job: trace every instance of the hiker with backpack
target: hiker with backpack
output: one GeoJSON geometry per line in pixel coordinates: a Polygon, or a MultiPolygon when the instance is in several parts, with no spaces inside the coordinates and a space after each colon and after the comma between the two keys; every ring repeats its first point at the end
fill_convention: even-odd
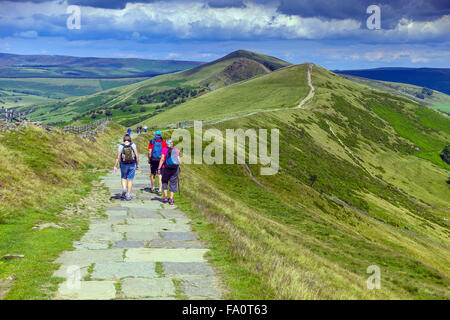
{"type": "Polygon", "coordinates": [[[174,201],[173,202],[174,193],[178,191],[177,187],[178,183],[178,177],[180,169],[179,167],[180,163],[180,153],[178,149],[173,147],[173,142],[170,138],[167,142],[167,147],[163,149],[160,162],[158,168],[158,173],[161,173],[162,169],[162,183],[164,194],[163,203],[167,203],[173,205],[174,201]],[[170,197],[171,198],[167,199],[168,191],[168,187],[170,187],[170,197]]]}
{"type": "Polygon", "coordinates": [[[123,139],[123,143],[119,145],[116,159],[114,169],[114,173],[118,172],[117,171],[117,166],[120,159],[121,181],[122,187],[122,191],[121,198],[129,201],[132,199],[131,195],[133,180],[136,172],[139,168],[139,159],[136,145],[132,141],[130,135],[126,134],[123,139]]]}
{"type": "Polygon", "coordinates": [[[149,143],[148,150],[148,159],[150,166],[151,172],[150,176],[151,184],[151,192],[158,193],[162,193],[162,177],[158,170],[159,165],[162,155],[163,149],[167,147],[166,142],[163,140],[161,131],[155,131],[155,136],[149,143]],[[158,173],[159,190],[155,185],[155,177],[158,173]]]}

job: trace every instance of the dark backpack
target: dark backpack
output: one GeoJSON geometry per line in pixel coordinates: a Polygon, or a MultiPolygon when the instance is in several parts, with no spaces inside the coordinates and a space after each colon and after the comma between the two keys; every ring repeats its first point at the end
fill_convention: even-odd
{"type": "Polygon", "coordinates": [[[174,150],[174,148],[169,148],[169,150],[167,154],[167,158],[165,160],[165,166],[169,168],[177,168],[179,165],[178,157],[176,151],[173,155],[172,153],[174,150]]]}
{"type": "Polygon", "coordinates": [[[121,162],[125,164],[131,164],[136,163],[136,159],[134,149],[133,151],[132,143],[131,143],[127,145],[126,144],[122,144],[123,147],[121,155],[121,162]]]}
{"type": "Polygon", "coordinates": [[[151,143],[153,146],[152,153],[151,157],[153,158],[151,159],[159,160],[161,159],[162,151],[162,145],[163,139],[161,138],[154,138],[151,142],[151,143]]]}

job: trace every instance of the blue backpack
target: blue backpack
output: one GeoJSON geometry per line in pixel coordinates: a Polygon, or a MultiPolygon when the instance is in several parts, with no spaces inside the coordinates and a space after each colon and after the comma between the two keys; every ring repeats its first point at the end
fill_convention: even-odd
{"type": "Polygon", "coordinates": [[[152,153],[152,159],[159,160],[161,159],[162,151],[162,145],[163,139],[160,137],[156,137],[150,141],[153,146],[152,153]]]}
{"type": "Polygon", "coordinates": [[[173,168],[178,167],[180,163],[179,163],[177,154],[176,152],[172,155],[173,150],[174,152],[174,148],[169,148],[167,155],[167,159],[165,161],[165,165],[169,168],[173,168]]]}

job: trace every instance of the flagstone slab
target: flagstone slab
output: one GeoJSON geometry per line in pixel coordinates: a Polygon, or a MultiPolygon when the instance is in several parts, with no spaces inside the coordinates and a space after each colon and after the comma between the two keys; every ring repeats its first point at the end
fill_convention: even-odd
{"type": "Polygon", "coordinates": [[[94,270],[92,274],[92,279],[119,279],[129,277],[157,277],[157,274],[155,270],[155,262],[101,262],[95,264],[94,270]]]}
{"type": "Polygon", "coordinates": [[[175,248],[137,248],[135,249],[128,249],[126,253],[125,260],[126,262],[141,261],[178,262],[205,262],[204,254],[210,250],[206,249],[197,249],[175,248]]]}
{"type": "Polygon", "coordinates": [[[115,226],[115,230],[118,232],[127,232],[125,233],[132,232],[155,232],[159,232],[161,228],[157,224],[156,226],[152,225],[132,225],[126,224],[124,225],[119,225],[115,226]]]}
{"type": "Polygon", "coordinates": [[[123,224],[125,223],[128,216],[124,215],[122,216],[113,216],[106,219],[92,220],[91,223],[94,224],[108,224],[111,226],[118,224],[123,224]]]}
{"type": "Polygon", "coordinates": [[[128,212],[130,217],[135,218],[156,218],[161,219],[162,217],[158,212],[156,209],[143,208],[139,207],[132,207],[134,208],[130,208],[128,212]]]}
{"type": "Polygon", "coordinates": [[[128,218],[127,220],[127,224],[130,225],[139,225],[144,226],[148,225],[165,227],[169,228],[174,226],[177,224],[167,219],[161,219],[141,218],[128,218]]]}
{"type": "Polygon", "coordinates": [[[96,250],[107,249],[109,246],[109,241],[89,242],[76,241],[73,245],[75,249],[83,249],[96,250]]]}
{"type": "Polygon", "coordinates": [[[91,224],[89,227],[89,231],[94,232],[98,232],[105,233],[112,232],[112,230],[111,223],[107,223],[103,222],[104,223],[91,224]]]}
{"type": "Polygon", "coordinates": [[[181,218],[187,218],[185,214],[178,210],[172,209],[161,209],[160,212],[163,216],[169,219],[174,218],[174,219],[181,218]]]}
{"type": "Polygon", "coordinates": [[[122,241],[117,241],[113,244],[112,248],[137,248],[144,247],[145,245],[143,241],[128,241],[120,240],[122,241]]]}
{"type": "Polygon", "coordinates": [[[162,248],[204,248],[204,246],[201,242],[197,241],[183,241],[171,240],[155,239],[150,241],[149,246],[149,247],[162,248]]]}
{"type": "MultiPolygon", "coordinates": [[[[185,224],[176,224],[172,222],[168,221],[167,222],[148,224],[137,224],[117,225],[113,227],[116,232],[127,232],[125,233],[134,232],[160,232],[164,231],[177,232],[186,232],[190,231],[190,226],[185,224]]],[[[156,219],[151,219],[154,221],[159,221],[156,219]]]]}
{"type": "Polygon", "coordinates": [[[121,211],[125,209],[121,206],[113,206],[111,207],[107,207],[104,209],[108,212],[109,211],[116,211],[114,210],[121,211]]]}
{"type": "Polygon", "coordinates": [[[175,287],[172,280],[167,278],[141,279],[129,278],[131,279],[124,279],[122,285],[121,289],[125,297],[131,298],[148,297],[163,297],[173,295],[175,295],[175,287]]]}
{"type": "Polygon", "coordinates": [[[131,208],[143,208],[153,210],[162,208],[161,207],[161,202],[157,201],[143,201],[139,200],[139,201],[132,202],[134,201],[128,201],[127,200],[126,205],[131,208]]]}
{"type": "Polygon", "coordinates": [[[114,261],[118,262],[123,261],[123,249],[116,249],[94,250],[89,250],[85,249],[83,250],[67,251],[62,253],[55,261],[57,263],[61,263],[67,265],[77,265],[81,267],[87,265],[94,263],[103,262],[114,261]]]}
{"type": "Polygon", "coordinates": [[[160,236],[158,232],[128,232],[124,235],[126,235],[126,239],[129,241],[151,241],[156,239],[160,239],[160,236]]]}
{"type": "Polygon", "coordinates": [[[108,241],[118,241],[123,239],[123,233],[117,232],[98,232],[94,230],[90,230],[82,237],[81,241],[84,242],[108,241]]]}
{"type": "Polygon", "coordinates": [[[219,283],[216,277],[210,276],[206,277],[188,277],[182,278],[182,286],[184,294],[189,297],[196,297],[215,298],[219,298],[221,294],[219,288],[218,290],[219,283]]]}
{"type": "Polygon", "coordinates": [[[77,286],[73,283],[71,281],[67,281],[60,285],[58,292],[58,299],[83,300],[107,300],[115,298],[116,294],[115,286],[113,281],[81,281],[79,286],[77,286]]]}
{"type": "Polygon", "coordinates": [[[108,210],[104,213],[109,217],[107,218],[114,218],[119,217],[119,219],[127,216],[128,207],[117,207],[121,209],[120,210],[118,209],[112,210],[108,210]]]}
{"type": "Polygon", "coordinates": [[[81,267],[76,265],[70,265],[63,264],[53,274],[54,277],[59,277],[67,279],[69,278],[74,280],[77,279],[81,280],[82,279],[87,275],[88,275],[88,266],[81,267]]]}
{"type": "Polygon", "coordinates": [[[163,262],[163,270],[164,275],[169,276],[197,275],[214,275],[214,272],[211,266],[206,263],[188,262],[163,262]]]}
{"type": "Polygon", "coordinates": [[[189,241],[192,240],[196,240],[196,237],[194,233],[190,232],[161,232],[163,240],[187,240],[189,241]]]}

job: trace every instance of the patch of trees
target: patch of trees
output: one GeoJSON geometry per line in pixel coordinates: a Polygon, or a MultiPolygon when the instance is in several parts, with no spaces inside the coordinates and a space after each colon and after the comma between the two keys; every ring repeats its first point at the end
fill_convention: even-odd
{"type": "Polygon", "coordinates": [[[426,95],[427,96],[431,96],[433,94],[433,90],[426,87],[423,87],[421,91],[422,92],[417,92],[415,95],[417,98],[424,99],[426,95]]]}
{"type": "Polygon", "coordinates": [[[204,88],[198,89],[186,87],[178,87],[176,88],[141,96],[137,100],[137,104],[144,105],[142,104],[159,103],[165,103],[160,107],[166,107],[173,104],[179,104],[185,102],[189,98],[195,97],[199,94],[206,91],[204,88]]]}
{"type": "Polygon", "coordinates": [[[425,95],[431,96],[433,94],[433,90],[429,88],[425,87],[423,87],[422,90],[422,94],[425,95]]]}
{"type": "Polygon", "coordinates": [[[441,154],[440,155],[440,156],[444,162],[450,165],[450,145],[447,145],[443,150],[441,154]]]}

